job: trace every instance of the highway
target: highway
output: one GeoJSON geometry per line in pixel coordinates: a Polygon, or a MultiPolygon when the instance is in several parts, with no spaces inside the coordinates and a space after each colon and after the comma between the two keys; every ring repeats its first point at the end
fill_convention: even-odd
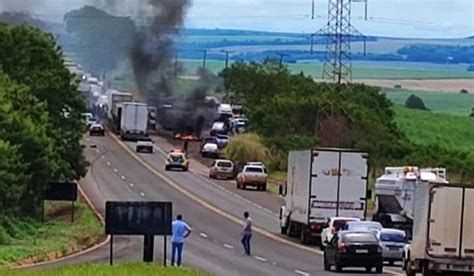
{"type": "MultiPolygon", "coordinates": [[[[130,148],[133,144],[126,145],[111,136],[91,137],[86,139],[86,157],[92,163],[86,178],[81,182],[81,186],[97,209],[104,215],[105,200],[156,200],[173,201],[174,215],[181,213],[194,230],[185,245],[184,256],[184,265],[193,267],[219,275],[334,275],[334,272],[325,272],[322,267],[322,256],[313,248],[309,248],[287,240],[279,235],[278,218],[275,211],[257,204],[253,204],[239,194],[232,193],[215,182],[210,181],[198,173],[199,164],[191,164],[191,172],[164,171],[164,156],[158,152],[154,154],[136,154],[130,148]],[[243,256],[240,243],[241,217],[244,211],[249,211],[254,222],[255,232],[252,241],[252,257],[243,256]],[[91,148],[90,144],[95,144],[98,148],[91,148]]],[[[143,242],[141,237],[117,237],[114,242],[115,261],[141,260],[143,242]]],[[[45,265],[40,267],[54,267],[70,263],[95,262],[108,262],[109,249],[107,245],[88,253],[74,258],[45,265]]],[[[156,237],[155,261],[160,262],[162,258],[162,237],[156,237]]],[[[343,275],[358,275],[361,271],[355,270],[343,275]]]]}

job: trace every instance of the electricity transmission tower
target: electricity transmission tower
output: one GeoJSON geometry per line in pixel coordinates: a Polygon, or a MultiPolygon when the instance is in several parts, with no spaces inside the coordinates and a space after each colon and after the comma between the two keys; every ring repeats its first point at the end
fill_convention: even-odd
{"type": "Polygon", "coordinates": [[[363,38],[364,43],[364,54],[365,56],[366,44],[366,37],[353,26],[351,24],[351,2],[365,2],[366,8],[366,14],[365,18],[367,18],[367,0],[328,0],[328,21],[326,25],[313,35],[322,36],[326,36],[326,50],[323,71],[323,79],[339,84],[346,83],[350,83],[352,79],[351,50],[351,39],[355,37],[363,38]]]}

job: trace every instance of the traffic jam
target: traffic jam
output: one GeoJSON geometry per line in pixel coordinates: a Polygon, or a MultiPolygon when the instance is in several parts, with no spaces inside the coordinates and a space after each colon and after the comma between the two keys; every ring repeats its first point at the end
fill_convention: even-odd
{"type": "MultiPolygon", "coordinates": [[[[278,211],[281,234],[306,245],[317,245],[323,253],[323,270],[341,272],[348,268],[361,268],[368,272],[382,273],[384,266],[399,267],[409,276],[421,272],[425,275],[439,271],[451,271],[455,273],[473,273],[474,241],[470,235],[474,229],[474,215],[465,209],[474,207],[474,189],[461,185],[450,185],[447,179],[446,170],[442,168],[419,168],[415,166],[386,167],[382,175],[376,178],[374,185],[369,186],[369,154],[350,149],[320,149],[289,151],[286,185],[279,185],[279,193],[284,203],[278,211]],[[441,207],[460,202],[459,208],[446,209],[441,207]]],[[[200,133],[179,132],[172,128],[167,130],[177,146],[166,154],[165,170],[188,171],[190,163],[208,159],[209,179],[232,180],[235,184],[235,189],[268,190],[268,173],[265,164],[259,160],[248,160],[244,162],[236,162],[222,157],[222,152],[234,137],[246,131],[247,124],[242,105],[219,103],[216,110],[218,117],[200,133]],[[199,145],[199,155],[189,156],[188,149],[191,143],[199,145]]],[[[155,135],[159,125],[159,111],[143,103],[133,102],[133,94],[108,89],[106,93],[107,102],[95,105],[96,114],[86,113],[84,119],[91,136],[104,136],[106,126],[122,139],[136,142],[136,152],[153,154],[154,143],[149,134],[155,135]]],[[[172,105],[162,109],[173,110],[172,105]]]]}

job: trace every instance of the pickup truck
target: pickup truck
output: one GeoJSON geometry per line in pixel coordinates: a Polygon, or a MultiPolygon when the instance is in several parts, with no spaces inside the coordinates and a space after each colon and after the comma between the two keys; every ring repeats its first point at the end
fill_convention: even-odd
{"type": "Polygon", "coordinates": [[[237,175],[237,179],[236,184],[237,189],[244,189],[248,186],[252,186],[257,188],[257,190],[266,191],[267,187],[267,175],[264,168],[265,167],[253,165],[246,165],[241,172],[237,175]]]}

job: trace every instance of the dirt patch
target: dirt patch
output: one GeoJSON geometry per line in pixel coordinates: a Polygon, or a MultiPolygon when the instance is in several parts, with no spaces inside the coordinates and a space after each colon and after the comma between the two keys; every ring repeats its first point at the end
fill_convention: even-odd
{"type": "Polygon", "coordinates": [[[404,80],[376,79],[359,79],[354,82],[363,83],[373,86],[379,86],[385,88],[393,88],[397,85],[401,85],[401,89],[424,91],[432,91],[452,93],[459,93],[461,89],[467,89],[469,93],[474,93],[474,79],[408,79],[404,80]]]}

